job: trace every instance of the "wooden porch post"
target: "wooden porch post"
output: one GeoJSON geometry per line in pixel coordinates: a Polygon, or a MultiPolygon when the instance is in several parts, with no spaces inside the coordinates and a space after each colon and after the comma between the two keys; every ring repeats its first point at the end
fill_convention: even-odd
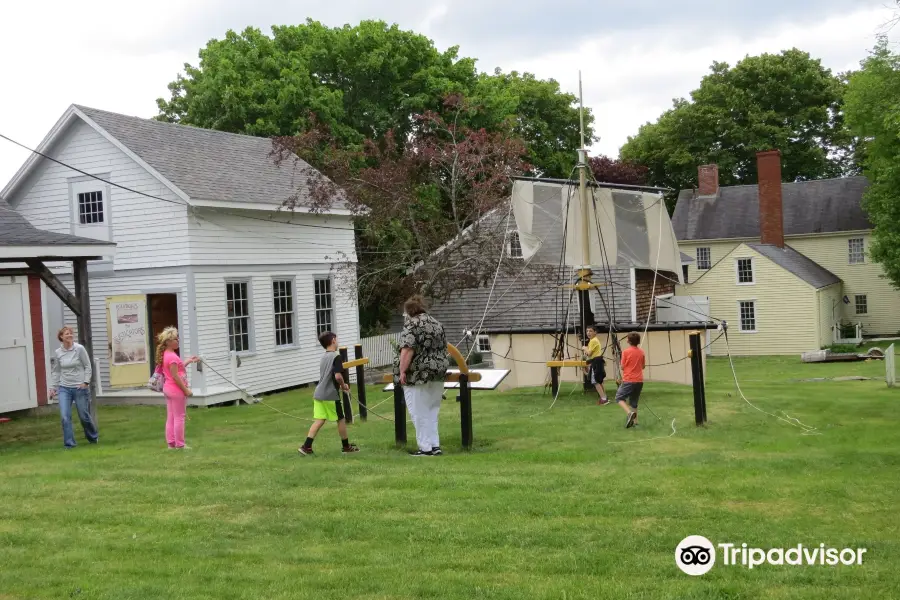
{"type": "MultiPolygon", "coordinates": [[[[80,309],[77,319],[78,341],[86,350],[92,363],[94,364],[89,286],[87,260],[82,258],[73,260],[73,265],[75,296],[80,309]]],[[[97,415],[97,399],[93,382],[90,386],[91,402],[91,413],[94,424],[98,426],[97,415]]],[[[93,376],[99,379],[100,373],[95,371],[93,376]]]]}

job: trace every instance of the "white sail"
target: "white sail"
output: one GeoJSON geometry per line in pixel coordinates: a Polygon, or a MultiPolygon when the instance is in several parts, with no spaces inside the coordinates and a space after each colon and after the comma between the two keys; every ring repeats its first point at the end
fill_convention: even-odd
{"type": "Polygon", "coordinates": [[[663,198],[659,194],[623,189],[614,189],[589,186],[587,195],[588,205],[588,255],[583,257],[583,214],[577,183],[555,183],[536,180],[515,180],[512,194],[513,211],[524,258],[538,264],[564,264],[579,267],[587,266],[596,269],[605,266],[669,271],[683,281],[679,248],[663,198]]]}

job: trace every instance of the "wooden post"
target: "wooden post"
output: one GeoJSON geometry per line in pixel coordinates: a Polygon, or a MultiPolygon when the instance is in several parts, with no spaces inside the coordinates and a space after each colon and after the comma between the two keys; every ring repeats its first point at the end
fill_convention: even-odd
{"type": "Polygon", "coordinates": [[[702,374],[700,334],[690,334],[689,339],[691,366],[693,386],[695,422],[697,426],[701,426],[705,421],[704,409],[703,405],[704,401],[703,396],[704,395],[702,374]]]}
{"type": "MultiPolygon", "coordinates": [[[[77,315],[77,326],[79,343],[84,347],[93,365],[93,349],[92,330],[87,259],[74,259],[73,265],[75,297],[81,313],[77,315]]],[[[94,386],[90,386],[91,396],[90,413],[95,426],[99,426],[97,416],[97,400],[94,386]]],[[[100,372],[95,372],[93,376],[99,378],[100,372]]]]}
{"type": "Polygon", "coordinates": [[[395,441],[397,446],[405,446],[407,442],[406,421],[406,410],[405,399],[402,387],[395,379],[394,388],[394,413],[395,435],[395,441]]]}
{"type": "Polygon", "coordinates": [[[705,379],[703,363],[703,354],[704,350],[702,346],[702,340],[701,335],[699,332],[695,335],[697,350],[697,367],[698,371],[701,401],[701,406],[702,420],[704,424],[707,422],[707,413],[705,391],[705,379]]]}
{"type": "Polygon", "coordinates": [[[888,387],[891,388],[896,387],[896,378],[895,355],[895,345],[891,344],[885,353],[886,381],[888,387]]]}
{"type": "MultiPolygon", "coordinates": [[[[353,422],[352,407],[349,394],[341,391],[341,397],[342,397],[345,422],[349,424],[353,422]]],[[[349,359],[348,355],[348,351],[346,347],[339,348],[339,353],[342,363],[347,363],[349,359]]],[[[343,381],[349,386],[349,371],[345,366],[342,372],[343,381]]]]}
{"type": "Polygon", "coordinates": [[[552,395],[555,399],[559,392],[559,367],[550,367],[551,383],[551,389],[552,395]]]}
{"type": "MultiPolygon", "coordinates": [[[[367,421],[367,406],[365,380],[365,372],[363,364],[356,367],[357,389],[357,396],[359,415],[362,421],[367,421]]],[[[363,358],[363,348],[361,344],[354,345],[354,355],[355,359],[359,359],[363,358]]]]}
{"type": "Polygon", "coordinates": [[[471,390],[469,384],[469,374],[461,373],[459,377],[459,385],[460,392],[459,396],[460,404],[461,430],[462,445],[464,450],[470,450],[472,445],[473,439],[472,407],[471,394],[471,390]]]}

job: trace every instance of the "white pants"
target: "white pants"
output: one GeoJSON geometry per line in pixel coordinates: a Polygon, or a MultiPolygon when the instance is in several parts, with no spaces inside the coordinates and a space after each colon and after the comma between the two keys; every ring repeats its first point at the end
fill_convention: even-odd
{"type": "Polygon", "coordinates": [[[411,416],[416,433],[417,448],[422,451],[430,451],[434,448],[440,446],[438,431],[438,419],[443,391],[443,381],[438,380],[424,384],[404,386],[403,390],[407,408],[411,416]]]}

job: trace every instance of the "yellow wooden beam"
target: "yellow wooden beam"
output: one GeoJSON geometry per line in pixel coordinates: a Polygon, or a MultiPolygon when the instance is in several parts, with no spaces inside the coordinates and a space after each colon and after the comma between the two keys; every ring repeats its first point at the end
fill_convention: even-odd
{"type": "Polygon", "coordinates": [[[549,361],[546,363],[548,367],[583,367],[587,366],[586,361],[572,360],[564,360],[560,361],[549,361]]]}
{"type": "Polygon", "coordinates": [[[358,366],[363,366],[369,364],[370,358],[366,357],[361,358],[350,361],[343,363],[343,367],[347,369],[354,368],[358,366]]]}
{"type": "Polygon", "coordinates": [[[448,351],[455,361],[460,372],[466,373],[470,372],[465,358],[462,355],[460,351],[453,345],[448,343],[447,347],[448,351]]]}
{"type": "Polygon", "coordinates": [[[567,289],[586,290],[596,288],[605,287],[608,285],[605,283],[594,283],[580,282],[573,285],[564,285],[560,287],[567,289]]]}

